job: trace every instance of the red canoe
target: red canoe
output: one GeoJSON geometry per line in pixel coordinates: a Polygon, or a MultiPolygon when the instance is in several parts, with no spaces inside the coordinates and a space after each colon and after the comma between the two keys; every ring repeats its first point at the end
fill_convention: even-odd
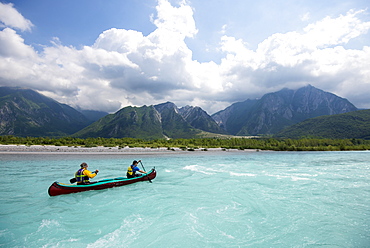
{"type": "Polygon", "coordinates": [[[134,183],[141,181],[150,181],[156,177],[156,171],[154,167],[153,169],[146,174],[138,177],[128,179],[128,178],[123,177],[111,179],[106,179],[89,184],[85,185],[79,185],[67,184],[55,182],[49,187],[48,192],[50,196],[55,196],[65,194],[75,193],[80,192],[92,190],[99,190],[109,188],[122,186],[134,183]]]}

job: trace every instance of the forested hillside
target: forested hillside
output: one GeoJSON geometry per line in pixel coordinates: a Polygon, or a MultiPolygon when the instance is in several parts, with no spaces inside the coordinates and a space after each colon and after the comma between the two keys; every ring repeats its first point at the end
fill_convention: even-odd
{"type": "Polygon", "coordinates": [[[327,116],[322,116],[310,119],[289,127],[282,131],[277,134],[276,137],[287,138],[292,138],[311,137],[320,138],[343,139],[349,138],[362,139],[370,139],[370,110],[360,110],[347,113],[335,115],[327,116]]]}

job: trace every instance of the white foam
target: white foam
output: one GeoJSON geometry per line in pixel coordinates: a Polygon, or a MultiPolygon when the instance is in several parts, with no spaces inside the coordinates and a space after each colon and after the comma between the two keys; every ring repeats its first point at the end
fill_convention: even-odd
{"type": "Polygon", "coordinates": [[[184,167],[183,168],[183,169],[197,172],[209,175],[212,175],[216,173],[208,172],[206,171],[215,171],[215,170],[203,167],[196,165],[189,165],[184,167]]]}
{"type": "Polygon", "coordinates": [[[38,229],[38,231],[42,230],[44,228],[48,228],[52,227],[52,228],[56,226],[57,227],[61,226],[60,225],[60,223],[58,221],[54,220],[43,219],[38,229]]]}
{"type": "Polygon", "coordinates": [[[226,232],[221,231],[221,234],[226,237],[231,239],[235,239],[236,238],[231,235],[224,233],[226,232]]]}
{"type": "Polygon", "coordinates": [[[312,180],[311,178],[303,177],[301,177],[293,175],[276,175],[267,173],[265,174],[266,176],[275,177],[277,179],[291,179],[293,181],[308,180],[312,180]]]}
{"type": "Polygon", "coordinates": [[[131,215],[126,218],[118,228],[100,238],[94,242],[86,246],[89,248],[112,247],[130,247],[132,243],[138,238],[140,228],[138,228],[143,222],[144,224],[143,218],[139,215],[131,215]]]}
{"type": "Polygon", "coordinates": [[[250,177],[255,177],[256,175],[257,174],[247,173],[242,173],[230,172],[231,177],[232,176],[236,176],[241,177],[241,176],[250,177]]]}
{"type": "Polygon", "coordinates": [[[308,180],[312,180],[309,178],[299,177],[295,176],[291,176],[292,181],[308,180]]]}

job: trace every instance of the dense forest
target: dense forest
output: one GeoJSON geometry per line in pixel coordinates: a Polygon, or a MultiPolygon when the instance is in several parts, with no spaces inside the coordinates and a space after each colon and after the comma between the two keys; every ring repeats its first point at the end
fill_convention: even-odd
{"type": "Polygon", "coordinates": [[[333,151],[356,150],[370,150],[370,140],[356,139],[319,139],[313,138],[291,139],[259,138],[229,138],[225,139],[217,138],[178,139],[156,139],[150,140],[130,138],[85,138],[87,139],[69,137],[59,138],[37,137],[0,136],[0,144],[4,145],[11,144],[19,145],[21,144],[30,146],[33,145],[50,145],[76,147],[95,147],[99,146],[124,148],[125,147],[146,147],[155,148],[166,147],[170,150],[174,148],[179,148],[183,150],[193,151],[199,149],[205,151],[209,148],[238,149],[241,150],[250,149],[284,151],[333,151]]]}
{"type": "Polygon", "coordinates": [[[275,137],[296,139],[300,137],[307,137],[339,139],[354,138],[359,139],[363,139],[370,140],[370,109],[365,110],[359,110],[341,114],[320,116],[315,118],[311,118],[303,121],[294,125],[290,126],[276,134],[275,137]]]}

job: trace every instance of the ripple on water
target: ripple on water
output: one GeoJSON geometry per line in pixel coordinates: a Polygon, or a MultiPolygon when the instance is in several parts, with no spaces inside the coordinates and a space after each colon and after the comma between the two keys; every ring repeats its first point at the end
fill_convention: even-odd
{"type": "Polygon", "coordinates": [[[209,152],[170,155],[166,154],[134,155],[67,155],[22,155],[15,157],[0,155],[3,172],[0,187],[0,246],[10,247],[215,247],[366,247],[370,242],[370,173],[370,153],[342,152],[209,152]],[[81,162],[87,162],[92,169],[99,168],[99,179],[124,175],[126,168],[133,159],[143,159],[147,169],[155,165],[158,173],[153,183],[143,182],[118,188],[52,197],[47,196],[47,189],[53,181],[67,182],[81,162]]]}

